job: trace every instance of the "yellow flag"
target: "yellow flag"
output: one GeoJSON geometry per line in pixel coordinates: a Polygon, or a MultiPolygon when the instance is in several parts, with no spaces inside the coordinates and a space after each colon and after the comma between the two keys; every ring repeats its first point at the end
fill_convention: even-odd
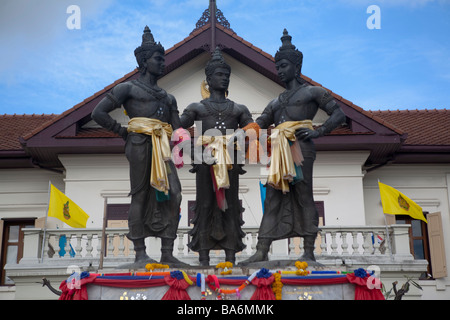
{"type": "Polygon", "coordinates": [[[409,198],[394,188],[384,184],[378,181],[379,185],[380,193],[383,210],[385,214],[402,215],[408,215],[415,219],[422,220],[427,223],[422,211],[422,208],[409,198]]]}
{"type": "Polygon", "coordinates": [[[70,226],[74,228],[86,228],[86,224],[89,217],[82,209],[63,193],[51,184],[49,207],[48,210],[48,216],[57,218],[70,226]]]}

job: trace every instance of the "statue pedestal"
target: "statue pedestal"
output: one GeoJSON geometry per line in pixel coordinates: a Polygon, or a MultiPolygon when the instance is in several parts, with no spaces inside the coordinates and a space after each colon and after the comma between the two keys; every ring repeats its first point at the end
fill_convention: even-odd
{"type": "MultiPolygon", "coordinates": [[[[309,275],[303,276],[295,275],[296,268],[291,260],[291,265],[283,268],[272,268],[285,264],[278,262],[269,263],[264,265],[270,266],[272,273],[281,273],[282,285],[282,300],[353,300],[355,296],[355,285],[346,280],[346,275],[339,270],[326,271],[323,266],[308,266],[309,275]]],[[[162,275],[144,275],[146,270],[118,270],[110,275],[100,273],[97,278],[102,279],[116,280],[114,286],[108,285],[102,285],[101,281],[87,284],[87,289],[89,300],[161,300],[171,287],[164,282],[162,275]],[[143,286],[139,288],[139,281],[143,282],[143,286]],[[152,285],[153,280],[158,285],[152,285]]],[[[252,275],[261,270],[253,264],[252,267],[232,267],[232,274],[226,275],[220,275],[221,270],[214,267],[192,267],[183,270],[194,283],[184,289],[191,300],[202,300],[202,294],[200,286],[196,280],[198,275],[203,275],[205,279],[210,275],[216,276],[220,284],[221,289],[234,291],[252,275]],[[234,280],[235,285],[228,285],[226,280],[234,280]]],[[[229,293],[223,294],[219,297],[216,291],[205,284],[206,300],[250,300],[258,288],[252,284],[246,286],[238,293],[229,293]]],[[[165,269],[157,271],[167,272],[176,270],[165,269]]],[[[268,289],[272,290],[271,284],[268,289]]]]}
{"type": "MultiPolygon", "coordinates": [[[[348,283],[345,284],[297,286],[291,285],[284,285],[282,289],[282,300],[354,300],[355,290],[353,285],[348,283]]],[[[125,288],[109,287],[92,284],[87,287],[88,290],[89,300],[161,300],[169,288],[168,286],[164,286],[148,288],[125,288]]],[[[234,294],[225,295],[223,300],[250,300],[256,289],[255,286],[250,285],[242,291],[240,299],[234,294]]],[[[186,291],[192,300],[201,300],[201,295],[200,288],[191,286],[186,291]]],[[[217,300],[217,295],[210,290],[207,290],[206,300],[217,300]]],[[[236,289],[236,286],[223,286],[224,289],[236,289]]]]}

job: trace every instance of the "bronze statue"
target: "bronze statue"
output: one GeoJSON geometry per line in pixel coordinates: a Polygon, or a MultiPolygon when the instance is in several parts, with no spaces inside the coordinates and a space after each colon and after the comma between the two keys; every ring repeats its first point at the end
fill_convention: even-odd
{"type": "Polygon", "coordinates": [[[242,129],[253,122],[251,115],[247,107],[236,103],[226,98],[230,77],[231,68],[224,60],[221,51],[217,48],[205,69],[206,79],[209,87],[210,97],[187,106],[180,118],[183,128],[189,128],[196,122],[201,135],[194,143],[201,147],[199,152],[194,151],[194,162],[192,172],[196,172],[196,195],[195,216],[193,220],[194,227],[190,233],[192,239],[188,245],[190,249],[199,253],[199,261],[201,266],[208,266],[210,261],[209,254],[210,250],[225,250],[225,260],[235,263],[235,254],[245,248],[242,239],[245,235],[241,228],[243,221],[241,215],[243,209],[240,204],[239,197],[239,175],[245,173],[237,158],[237,154],[232,146],[236,137],[243,134],[242,129]]]}
{"type": "Polygon", "coordinates": [[[181,201],[181,188],[176,169],[171,159],[170,141],[173,131],[181,127],[177,105],[175,98],[157,85],[157,78],[163,74],[165,66],[165,51],[162,45],[155,42],[150,29],[146,25],[142,38],[142,44],[134,51],[138,65],[139,75],[138,79],[118,84],[100,102],[92,112],[92,118],[103,127],[120,135],[126,142],[125,151],[130,167],[131,202],[128,220],[129,232],[127,236],[133,243],[136,254],[135,259],[135,265],[141,267],[148,263],[156,262],[146,254],[145,239],[150,236],[161,238],[161,262],[173,266],[185,265],[174,257],[172,253],[178,227],[181,201]],[[109,115],[112,110],[123,106],[130,120],[127,128],[123,127],[109,115]]]}
{"type": "Polygon", "coordinates": [[[276,126],[270,138],[271,150],[271,159],[266,191],[266,198],[264,204],[264,213],[258,234],[257,252],[247,260],[241,262],[242,265],[254,262],[267,261],[269,248],[272,241],[293,237],[302,237],[304,241],[304,253],[300,259],[307,261],[315,261],[314,250],[314,244],[318,230],[318,213],[315,207],[313,195],[313,165],[316,155],[313,139],[328,133],[345,121],[345,116],[341,109],[329,93],[322,87],[307,85],[300,77],[303,58],[303,54],[290,42],[292,38],[285,29],[282,38],[282,45],[275,55],[275,65],[280,80],[285,83],[286,89],[279,97],[270,102],[261,115],[256,121],[263,130],[272,125],[276,126]],[[311,122],[320,107],[330,116],[318,129],[314,130],[311,122]]]}

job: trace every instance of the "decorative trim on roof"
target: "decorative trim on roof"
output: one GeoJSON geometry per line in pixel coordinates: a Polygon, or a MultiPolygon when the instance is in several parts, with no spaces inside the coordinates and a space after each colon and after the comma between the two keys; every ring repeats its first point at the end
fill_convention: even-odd
{"type": "MultiPolygon", "coordinates": [[[[196,28],[192,31],[194,32],[200,29],[211,22],[211,17],[210,8],[209,8],[204,11],[202,15],[199,19],[196,24],[196,28]]],[[[220,9],[216,8],[215,17],[216,23],[217,23],[227,29],[232,30],[229,22],[225,17],[220,9]]]]}

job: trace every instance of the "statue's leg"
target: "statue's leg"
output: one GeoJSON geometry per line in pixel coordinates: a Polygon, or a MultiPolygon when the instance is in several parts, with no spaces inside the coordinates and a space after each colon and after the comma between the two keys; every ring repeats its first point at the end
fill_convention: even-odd
{"type": "Polygon", "coordinates": [[[305,236],[303,237],[304,241],[304,251],[303,255],[299,258],[303,261],[316,261],[314,254],[315,242],[315,240],[316,236],[305,236]]]}
{"type": "Polygon", "coordinates": [[[133,240],[134,249],[136,254],[135,257],[135,263],[156,263],[156,261],[150,258],[146,253],[145,239],[143,238],[139,239],[133,240]]]}
{"type": "Polygon", "coordinates": [[[244,265],[255,262],[268,261],[268,254],[272,240],[271,239],[263,238],[258,240],[258,242],[256,248],[257,250],[254,255],[253,255],[249,258],[245,260],[240,262],[239,265],[244,265]]]}
{"type": "Polygon", "coordinates": [[[210,259],[209,254],[209,250],[200,250],[199,253],[199,260],[200,266],[209,266],[210,259]]]}
{"type": "Polygon", "coordinates": [[[187,264],[182,262],[173,256],[173,251],[174,241],[173,239],[165,238],[161,238],[161,264],[166,264],[170,266],[171,267],[185,267],[190,266],[187,264]]]}
{"type": "Polygon", "coordinates": [[[304,253],[300,259],[307,261],[315,261],[314,250],[315,240],[317,235],[319,219],[317,209],[314,202],[313,191],[313,169],[314,157],[310,156],[305,156],[302,168],[304,179],[293,188],[296,196],[295,197],[299,203],[302,210],[299,211],[300,216],[297,216],[301,223],[304,235],[303,237],[304,241],[304,253]]]}
{"type": "Polygon", "coordinates": [[[235,256],[236,252],[235,250],[227,249],[225,251],[225,259],[228,263],[229,262],[233,263],[233,266],[235,263],[235,256]]]}

